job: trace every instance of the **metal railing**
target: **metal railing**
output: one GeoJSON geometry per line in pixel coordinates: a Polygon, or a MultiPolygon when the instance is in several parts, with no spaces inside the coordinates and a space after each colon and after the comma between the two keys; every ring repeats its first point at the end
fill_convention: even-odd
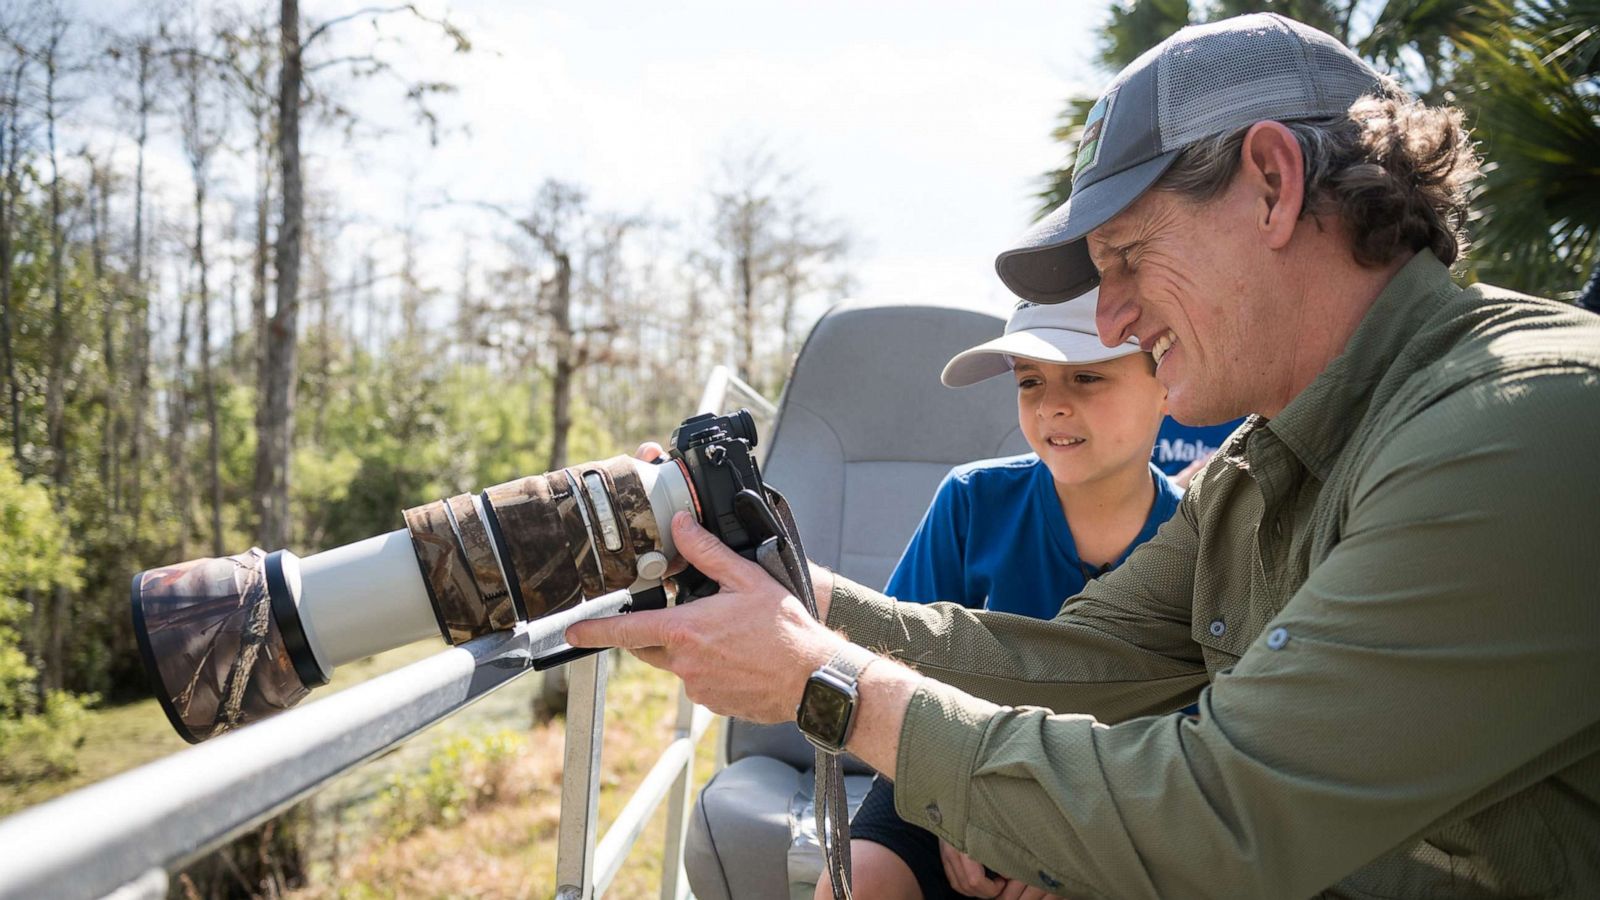
{"type": "MultiPolygon", "coordinates": [[[[724,412],[735,406],[744,406],[750,409],[758,427],[759,435],[769,438],[772,432],[771,427],[776,417],[777,408],[775,404],[737,376],[729,366],[719,365],[714,367],[704,387],[696,413],[715,412],[724,412]]],[[[762,442],[757,448],[758,461],[764,461],[766,444],[762,442]]]]}
{"type": "MultiPolygon", "coordinates": [[[[293,710],[47,802],[0,821],[0,898],[114,897],[118,900],[152,900],[166,896],[169,874],[286,809],[338,775],[369,760],[532,670],[532,659],[563,643],[564,631],[573,621],[616,613],[629,597],[618,591],[563,613],[474,640],[293,710]]],[[[682,858],[692,799],[694,750],[714,719],[709,711],[690,702],[680,687],[674,736],[602,838],[596,839],[607,654],[599,653],[571,663],[556,870],[558,900],[592,900],[603,895],[661,801],[669,801],[660,893],[661,900],[684,900],[689,894],[682,858]]],[[[721,411],[729,401],[750,407],[766,434],[777,408],[721,365],[709,377],[698,411],[721,411]]]]}

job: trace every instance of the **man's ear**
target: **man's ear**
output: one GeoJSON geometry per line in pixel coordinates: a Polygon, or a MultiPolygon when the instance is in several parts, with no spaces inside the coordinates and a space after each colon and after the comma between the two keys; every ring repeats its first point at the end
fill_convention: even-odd
{"type": "Polygon", "coordinates": [[[1267,246],[1275,250],[1284,248],[1292,237],[1305,201],[1304,178],[1304,158],[1298,141],[1287,127],[1275,120],[1255,123],[1247,132],[1241,148],[1240,181],[1249,189],[1255,227],[1267,246]]]}

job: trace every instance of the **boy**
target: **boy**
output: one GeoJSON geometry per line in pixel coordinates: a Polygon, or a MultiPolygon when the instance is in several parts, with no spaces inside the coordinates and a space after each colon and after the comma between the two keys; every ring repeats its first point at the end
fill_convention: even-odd
{"type": "MultiPolygon", "coordinates": [[[[947,364],[941,379],[947,386],[962,387],[1010,372],[1017,384],[1019,426],[1034,453],[958,466],[946,477],[890,579],[886,593],[903,600],[940,601],[1049,619],[1091,579],[1117,565],[1176,511],[1181,493],[1151,461],[1152,447],[1166,411],[1165,390],[1155,378],[1153,360],[1132,341],[1110,349],[1101,344],[1095,326],[1096,291],[1057,305],[1018,304],[1001,337],[958,354],[947,364]]],[[[875,898],[995,897],[1007,887],[1007,879],[989,876],[981,865],[937,840],[931,833],[902,822],[894,812],[892,785],[879,778],[852,824],[853,877],[857,896],[875,898]]],[[[832,897],[824,881],[815,896],[832,897]]]]}

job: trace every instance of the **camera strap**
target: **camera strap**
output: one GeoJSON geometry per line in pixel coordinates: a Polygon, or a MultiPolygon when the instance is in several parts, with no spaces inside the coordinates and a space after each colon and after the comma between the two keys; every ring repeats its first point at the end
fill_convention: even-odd
{"type": "MultiPolygon", "coordinates": [[[[815,812],[817,833],[835,900],[851,900],[851,869],[849,827],[849,810],[840,757],[817,749],[815,753],[815,812]]],[[[769,574],[800,600],[814,618],[819,617],[809,566],[792,512],[783,495],[769,486],[764,485],[766,511],[773,519],[765,524],[776,535],[758,548],[757,560],[769,574]]]]}

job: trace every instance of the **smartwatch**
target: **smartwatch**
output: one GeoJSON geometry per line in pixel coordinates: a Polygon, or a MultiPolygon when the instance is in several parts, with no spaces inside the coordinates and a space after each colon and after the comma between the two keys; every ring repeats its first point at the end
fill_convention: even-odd
{"type": "Polygon", "coordinates": [[[808,678],[796,714],[798,729],[816,747],[830,754],[842,752],[851,734],[858,705],[858,680],[861,673],[879,657],[868,650],[855,644],[848,644],[808,678]]]}

